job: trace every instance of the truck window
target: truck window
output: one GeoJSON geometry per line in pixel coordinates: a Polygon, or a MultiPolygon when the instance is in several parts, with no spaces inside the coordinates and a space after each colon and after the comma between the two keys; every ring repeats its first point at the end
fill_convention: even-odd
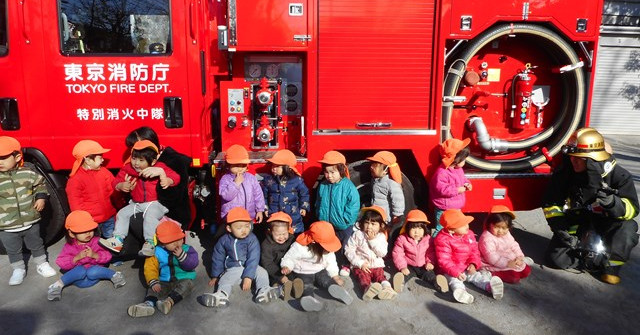
{"type": "Polygon", "coordinates": [[[127,1],[115,0],[96,1],[92,0],[58,0],[60,29],[61,52],[66,55],[99,54],[138,54],[147,55],[171,53],[170,18],[170,0],[131,0],[127,1]]]}
{"type": "Polygon", "coordinates": [[[8,50],[7,39],[7,25],[6,0],[0,0],[0,56],[6,55],[8,50]]]}

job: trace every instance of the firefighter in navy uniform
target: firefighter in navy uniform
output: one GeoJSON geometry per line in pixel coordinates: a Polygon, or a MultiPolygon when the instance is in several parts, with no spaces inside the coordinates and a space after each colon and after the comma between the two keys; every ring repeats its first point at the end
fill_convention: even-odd
{"type": "Polygon", "coordinates": [[[639,204],[636,190],[630,173],[619,165],[611,154],[605,150],[604,137],[593,128],[583,128],[576,131],[563,148],[565,154],[563,166],[553,174],[551,182],[543,200],[543,210],[549,226],[554,233],[546,253],[547,260],[554,266],[563,269],[576,268],[599,274],[602,281],[611,284],[620,283],[619,271],[622,265],[629,259],[632,248],[638,244],[637,224],[633,219],[638,213],[639,204]]]}

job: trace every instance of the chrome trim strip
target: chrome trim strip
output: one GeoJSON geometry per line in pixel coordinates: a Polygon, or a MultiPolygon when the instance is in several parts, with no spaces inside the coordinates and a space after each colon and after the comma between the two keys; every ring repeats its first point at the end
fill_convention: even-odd
{"type": "Polygon", "coordinates": [[[323,129],[321,130],[315,130],[311,133],[314,135],[436,135],[436,130],[430,129],[399,129],[395,130],[387,129],[360,130],[355,130],[349,129],[345,130],[331,129],[323,129]]]}

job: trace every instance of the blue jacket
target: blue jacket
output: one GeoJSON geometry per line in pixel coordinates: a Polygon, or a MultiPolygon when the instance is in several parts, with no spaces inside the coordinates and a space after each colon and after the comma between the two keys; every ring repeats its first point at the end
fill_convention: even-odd
{"type": "Polygon", "coordinates": [[[262,188],[269,213],[270,214],[282,211],[290,215],[292,219],[292,225],[296,233],[301,233],[304,229],[302,218],[299,210],[303,209],[309,212],[310,208],[309,195],[309,191],[302,178],[295,176],[289,180],[272,175],[266,175],[262,182],[262,188]]]}
{"type": "Polygon", "coordinates": [[[335,229],[339,230],[343,230],[353,226],[357,219],[360,206],[360,199],[358,191],[352,182],[347,178],[342,178],[339,182],[332,184],[325,180],[321,182],[318,188],[317,198],[315,204],[316,213],[318,220],[326,221],[332,223],[335,229]]]}
{"type": "Polygon", "coordinates": [[[255,279],[257,269],[260,259],[260,244],[255,235],[251,232],[245,239],[237,239],[231,233],[226,233],[219,239],[214,248],[212,256],[212,277],[217,278],[228,268],[243,266],[244,270],[241,278],[246,278],[255,279]]]}

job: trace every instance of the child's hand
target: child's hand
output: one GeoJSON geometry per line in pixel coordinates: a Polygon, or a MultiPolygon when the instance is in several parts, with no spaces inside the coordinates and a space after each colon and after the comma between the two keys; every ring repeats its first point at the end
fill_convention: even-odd
{"type": "Polygon", "coordinates": [[[151,166],[144,169],[139,173],[141,177],[147,178],[160,177],[165,176],[166,178],[166,173],[163,169],[158,167],[151,166]]]}
{"type": "Polygon", "coordinates": [[[508,261],[507,266],[507,267],[513,269],[517,268],[518,264],[517,263],[517,259],[515,259],[508,261]]]}
{"type": "Polygon", "coordinates": [[[401,273],[406,276],[410,274],[410,272],[408,268],[404,268],[400,270],[401,273]]]}
{"type": "Polygon", "coordinates": [[[524,257],[519,257],[515,259],[515,263],[517,267],[523,266],[524,264],[524,257]]]}
{"type": "Polygon", "coordinates": [[[364,231],[365,235],[365,236],[367,239],[368,240],[372,240],[376,238],[377,234],[377,232],[369,231],[364,231]]]}
{"type": "Polygon", "coordinates": [[[463,185],[467,191],[471,191],[472,189],[472,184],[468,182],[463,185]]]}
{"type": "Polygon", "coordinates": [[[300,209],[300,215],[304,217],[305,215],[306,217],[307,211],[305,209],[300,209]]]}
{"type": "Polygon", "coordinates": [[[209,279],[211,280],[208,282],[208,286],[210,287],[214,287],[216,284],[218,280],[217,276],[216,278],[209,279]]]}
{"type": "Polygon", "coordinates": [[[159,183],[162,188],[162,189],[166,189],[174,184],[174,181],[170,178],[165,177],[167,176],[161,176],[159,179],[159,183]]]}
{"type": "Polygon", "coordinates": [[[99,260],[99,255],[92,250],[88,245],[85,249],[87,257],[89,257],[97,260],[98,258],[99,260]]]}
{"type": "Polygon", "coordinates": [[[457,190],[459,194],[462,193],[464,193],[466,191],[466,187],[464,186],[459,186],[457,190]]]}
{"type": "Polygon", "coordinates": [[[463,272],[464,273],[460,273],[456,278],[460,280],[461,281],[465,281],[467,277],[465,273],[463,272]]]}
{"type": "Polygon", "coordinates": [[[157,293],[161,291],[161,285],[158,283],[156,283],[152,285],[151,288],[153,292],[157,293]]]}
{"type": "Polygon", "coordinates": [[[46,204],[45,199],[40,199],[36,200],[33,207],[35,207],[33,208],[39,212],[43,210],[46,204]]]}
{"type": "Polygon", "coordinates": [[[130,192],[135,188],[137,181],[137,179],[128,175],[129,174],[125,174],[125,181],[118,184],[117,185],[117,189],[118,189],[123,192],[129,193],[130,192]]]}
{"type": "Polygon", "coordinates": [[[344,285],[344,281],[339,277],[341,276],[335,276],[332,278],[337,285],[342,286],[344,285]]]}
{"type": "Polygon", "coordinates": [[[259,212],[257,213],[256,214],[256,223],[262,223],[262,222],[264,218],[263,212],[259,212]]]}
{"type": "Polygon", "coordinates": [[[291,269],[290,269],[287,267],[283,267],[281,268],[281,272],[283,275],[287,275],[291,273],[291,269]]]}
{"type": "Polygon", "coordinates": [[[366,273],[371,273],[371,271],[369,267],[369,263],[367,262],[366,262],[362,265],[361,265],[360,269],[366,273]]]}
{"type": "Polygon", "coordinates": [[[476,271],[477,270],[474,264],[470,264],[467,268],[467,272],[471,275],[473,275],[476,271]]]}
{"type": "Polygon", "coordinates": [[[244,180],[244,173],[239,173],[237,174],[236,174],[234,179],[234,183],[238,185],[242,184],[242,183],[244,180]]]}
{"type": "Polygon", "coordinates": [[[181,255],[183,251],[182,248],[177,247],[173,250],[171,250],[171,253],[176,256],[176,257],[181,255]]]}
{"type": "Polygon", "coordinates": [[[391,221],[391,225],[395,225],[399,223],[400,223],[400,217],[398,216],[393,216],[391,221]]]}
{"type": "Polygon", "coordinates": [[[250,278],[245,278],[242,280],[242,284],[241,287],[243,291],[249,291],[251,288],[252,283],[252,279],[250,278]]]}
{"type": "Polygon", "coordinates": [[[426,263],[424,268],[427,270],[432,270],[434,269],[434,265],[431,263],[426,263]]]}

